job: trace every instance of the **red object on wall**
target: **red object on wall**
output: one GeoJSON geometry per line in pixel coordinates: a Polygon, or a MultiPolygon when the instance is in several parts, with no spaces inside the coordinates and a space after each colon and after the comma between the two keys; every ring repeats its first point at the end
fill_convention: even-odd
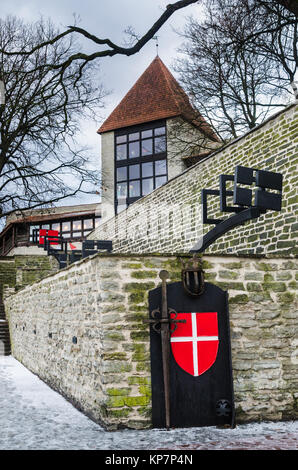
{"type": "Polygon", "coordinates": [[[45,242],[44,237],[46,236],[51,237],[50,241],[50,245],[55,245],[59,244],[56,237],[59,237],[59,231],[55,230],[40,229],[39,232],[39,243],[40,245],[44,245],[45,242]]]}
{"type": "MultiPolygon", "coordinates": [[[[177,329],[171,333],[171,344],[172,352],[177,363],[183,370],[195,377],[201,375],[209,369],[215,362],[217,355],[219,342],[218,335],[218,325],[217,312],[193,312],[189,313],[178,313],[177,320],[186,320],[186,323],[177,323],[177,329]]],[[[175,318],[175,314],[171,314],[171,318],[175,318]]]]}

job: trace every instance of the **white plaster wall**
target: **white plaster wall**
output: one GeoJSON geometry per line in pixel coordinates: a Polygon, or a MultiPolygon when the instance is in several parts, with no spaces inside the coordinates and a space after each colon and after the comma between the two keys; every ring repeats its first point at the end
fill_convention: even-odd
{"type": "Polygon", "coordinates": [[[182,157],[187,157],[192,155],[196,155],[210,151],[218,147],[219,143],[209,140],[200,130],[178,116],[167,120],[167,145],[168,167],[168,179],[173,178],[182,173],[187,168],[182,157]]]}
{"type": "Polygon", "coordinates": [[[168,179],[172,178],[183,172],[186,168],[186,167],[181,157],[181,147],[179,147],[178,139],[173,139],[173,136],[178,132],[177,129],[181,120],[178,118],[174,118],[166,120],[167,134],[167,155],[168,175],[168,179]]]}
{"type": "Polygon", "coordinates": [[[114,132],[109,132],[101,134],[101,143],[102,149],[101,153],[102,165],[102,196],[101,209],[102,213],[101,224],[114,217],[115,213],[114,206],[114,152],[114,132]]]}
{"type": "Polygon", "coordinates": [[[44,249],[37,246],[17,246],[19,247],[15,247],[9,252],[9,256],[20,255],[32,255],[43,256],[43,255],[47,256],[47,251],[44,250],[44,249]]]}

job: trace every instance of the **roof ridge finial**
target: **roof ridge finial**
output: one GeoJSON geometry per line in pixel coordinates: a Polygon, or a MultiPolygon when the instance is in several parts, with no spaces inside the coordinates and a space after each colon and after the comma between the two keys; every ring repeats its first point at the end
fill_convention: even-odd
{"type": "Polygon", "coordinates": [[[159,43],[158,45],[158,40],[159,36],[157,35],[153,36],[152,39],[156,41],[156,53],[157,57],[159,56],[158,51],[159,43]]]}

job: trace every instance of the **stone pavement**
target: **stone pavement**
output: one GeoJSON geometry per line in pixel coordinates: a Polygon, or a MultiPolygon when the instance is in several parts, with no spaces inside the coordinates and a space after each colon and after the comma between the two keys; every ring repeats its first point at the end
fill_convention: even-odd
{"type": "Polygon", "coordinates": [[[125,430],[110,432],[106,431],[77,410],[60,395],[52,390],[11,356],[0,356],[0,450],[119,450],[142,450],[179,451],[214,450],[296,450],[298,446],[298,421],[239,425],[234,429],[219,429],[215,427],[162,430],[125,430]]]}

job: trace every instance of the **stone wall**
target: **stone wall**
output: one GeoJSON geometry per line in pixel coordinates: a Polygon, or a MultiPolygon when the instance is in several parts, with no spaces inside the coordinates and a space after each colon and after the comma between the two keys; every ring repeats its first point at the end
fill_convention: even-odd
{"type": "MultiPolygon", "coordinates": [[[[155,255],[108,255],[99,254],[78,262],[6,298],[6,313],[9,320],[13,355],[28,368],[95,420],[102,423],[108,429],[119,427],[143,428],[151,426],[151,403],[149,337],[148,326],[141,321],[148,316],[148,291],[159,285],[158,273],[162,268],[170,271],[172,281],[180,280],[181,264],[177,256],[155,255]]],[[[229,291],[231,338],[236,414],[237,422],[264,420],[292,419],[297,417],[297,305],[295,297],[297,266],[295,260],[280,257],[256,258],[206,255],[204,259],[206,279],[229,291]]]]}
{"type": "Polygon", "coordinates": [[[4,301],[7,297],[13,294],[18,290],[39,280],[52,273],[57,271],[58,267],[58,264],[54,257],[40,256],[30,256],[18,255],[16,256],[12,256],[0,257],[0,340],[0,355],[10,355],[11,352],[9,328],[5,318],[4,301]]]}
{"type": "Polygon", "coordinates": [[[7,293],[9,289],[18,290],[29,284],[36,282],[52,273],[56,272],[58,268],[58,264],[55,258],[51,256],[35,255],[17,255],[13,256],[8,256],[0,257],[0,298],[3,294],[4,286],[7,293]]]}
{"type": "Polygon", "coordinates": [[[15,261],[13,257],[0,257],[0,297],[3,291],[3,286],[5,285],[9,287],[13,287],[14,288],[16,284],[16,276],[15,261]]]}
{"type": "MultiPolygon", "coordinates": [[[[201,226],[200,193],[202,188],[218,189],[220,174],[233,174],[236,165],[240,165],[282,173],[284,177],[283,192],[283,204],[281,212],[269,212],[255,221],[236,228],[217,240],[209,249],[208,253],[221,254],[274,254],[279,253],[288,255],[296,252],[298,224],[297,216],[298,110],[298,105],[291,105],[285,110],[270,118],[264,123],[187,170],[147,196],[134,203],[126,210],[104,223],[89,236],[89,238],[113,240],[114,252],[131,253],[169,252],[167,253],[186,252],[195,244],[202,234],[208,232],[211,226],[201,226]]],[[[219,199],[215,197],[210,206],[210,215],[215,215],[219,206],[219,199]]]]}

